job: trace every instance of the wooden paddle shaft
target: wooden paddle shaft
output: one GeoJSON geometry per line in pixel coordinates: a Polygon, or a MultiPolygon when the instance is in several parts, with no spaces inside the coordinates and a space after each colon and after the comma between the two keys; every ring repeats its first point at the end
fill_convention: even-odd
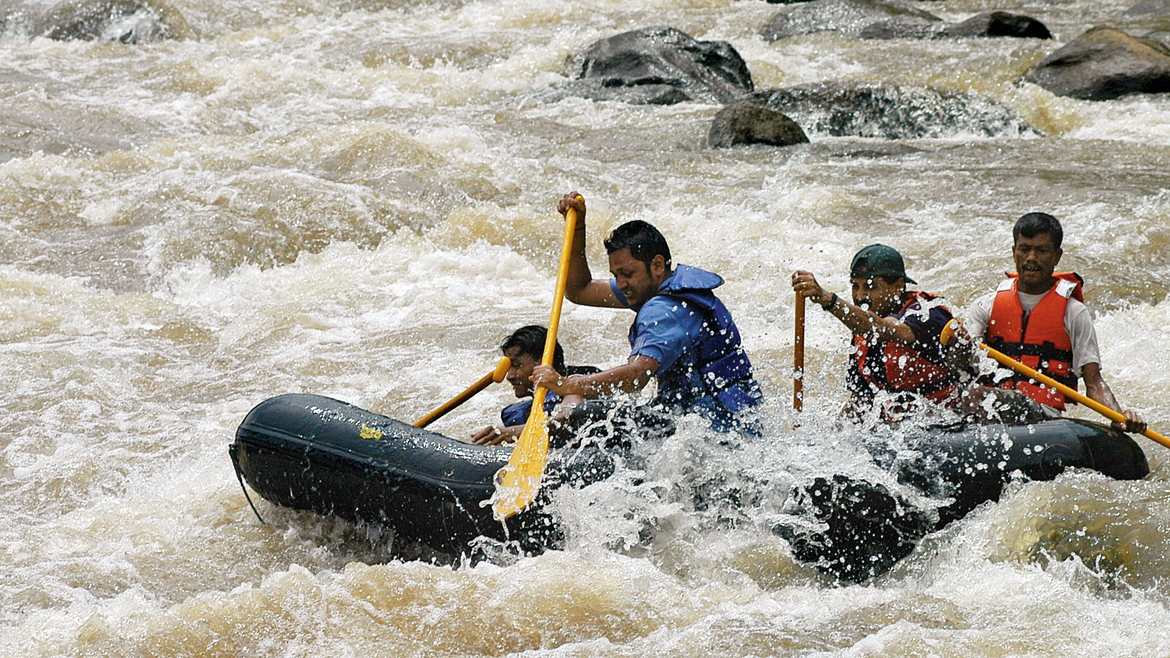
{"type": "MultiPolygon", "coordinates": [[[[1084,405],[1120,424],[1124,425],[1126,421],[1124,415],[1031,368],[984,344],[980,344],[980,348],[985,350],[996,361],[1016,371],[1058,391],[1071,400],[1084,405]]],[[[1143,435],[1165,446],[1170,448],[1170,439],[1148,428],[1143,435]]]]}
{"type": "Polygon", "coordinates": [[[805,350],[804,338],[805,330],[805,297],[797,293],[795,305],[795,330],[793,364],[794,379],[793,384],[793,406],[796,411],[802,411],[805,350]]]}

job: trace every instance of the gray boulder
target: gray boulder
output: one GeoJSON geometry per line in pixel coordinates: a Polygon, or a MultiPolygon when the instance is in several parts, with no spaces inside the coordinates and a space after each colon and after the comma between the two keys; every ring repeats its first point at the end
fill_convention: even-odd
{"type": "Polygon", "coordinates": [[[796,122],[784,114],[744,101],[740,101],[724,107],[714,118],[708,136],[708,146],[715,148],[724,148],[742,144],[762,144],[776,146],[785,146],[810,142],[808,137],[796,122]]]}
{"type": "Polygon", "coordinates": [[[1034,132],[1018,114],[996,101],[971,93],[938,90],[926,87],[898,87],[889,85],[827,82],[785,88],[761,90],[748,95],[744,100],[790,116],[810,134],[890,139],[938,138],[965,135],[978,135],[990,137],[1015,136],[1034,132]]]}
{"type": "Polygon", "coordinates": [[[64,0],[39,13],[28,7],[14,7],[12,11],[6,11],[3,20],[6,31],[26,33],[30,36],[40,36],[56,40],[116,41],[129,44],[152,42],[174,38],[185,25],[174,15],[166,16],[164,12],[144,0],[64,0]]]}
{"type": "Polygon", "coordinates": [[[1039,85],[1056,95],[1088,100],[1108,100],[1134,93],[1170,93],[1170,48],[1155,40],[1135,37],[1111,28],[1094,28],[1050,55],[1029,69],[1024,76],[1025,80],[1039,85]]]}
{"type": "Polygon", "coordinates": [[[546,100],[554,100],[568,96],[581,96],[598,100],[614,100],[637,104],[672,104],[687,101],[714,103],[730,103],[754,89],[750,73],[744,60],[729,43],[721,41],[699,41],[680,31],[669,27],[656,27],[631,31],[595,42],[569,61],[569,75],[575,79],[543,95],[546,100]]]}
{"type": "Polygon", "coordinates": [[[981,13],[960,23],[946,26],[938,36],[945,38],[978,37],[1005,37],[1051,39],[1052,35],[1044,24],[1031,17],[999,11],[981,13]]]}

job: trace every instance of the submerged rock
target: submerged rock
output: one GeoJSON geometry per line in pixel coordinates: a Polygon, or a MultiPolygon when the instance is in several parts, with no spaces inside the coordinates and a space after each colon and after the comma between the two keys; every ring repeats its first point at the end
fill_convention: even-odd
{"type": "Polygon", "coordinates": [[[1161,16],[1170,15],[1170,0],[1145,0],[1125,11],[1124,16],[1161,16]]]}
{"type": "Polygon", "coordinates": [[[1044,24],[1030,17],[999,11],[981,13],[960,23],[948,23],[928,12],[874,0],[817,0],[779,13],[771,18],[761,32],[765,39],[773,41],[783,38],[822,31],[837,31],[847,36],[866,39],[995,37],[1052,38],[1044,24]]]}
{"type": "Polygon", "coordinates": [[[37,13],[25,8],[17,8],[5,12],[3,19],[6,31],[22,31],[33,37],[38,36],[58,40],[116,41],[129,44],[153,42],[176,37],[178,31],[174,16],[166,16],[162,10],[142,0],[67,0],[52,6],[42,13],[37,13]]]}
{"type": "Polygon", "coordinates": [[[834,30],[856,38],[867,28],[878,23],[888,24],[891,29],[903,29],[909,31],[923,29],[930,24],[942,21],[938,17],[923,11],[870,0],[815,0],[778,13],[769,20],[761,31],[761,35],[769,42],[792,36],[834,30]]]}
{"type": "Polygon", "coordinates": [[[776,146],[785,146],[810,142],[808,138],[799,125],[789,117],[780,113],[743,100],[723,108],[714,118],[708,136],[708,145],[717,148],[723,148],[741,144],[762,144],[776,146]]]}
{"type": "Polygon", "coordinates": [[[1035,132],[1018,114],[1000,103],[976,94],[940,90],[924,87],[898,87],[889,85],[828,82],[776,89],[760,90],[750,95],[744,100],[793,117],[807,132],[831,135],[889,139],[937,138],[964,135],[977,135],[989,137],[1016,136],[1035,132]]]}
{"type": "Polygon", "coordinates": [[[570,74],[575,80],[556,87],[544,98],[554,100],[568,96],[579,96],[600,100],[614,100],[637,104],[671,104],[688,101],[729,104],[754,88],[747,65],[739,54],[729,43],[721,41],[700,41],[674,28],[656,27],[631,31],[595,42],[569,61],[570,74]]]}
{"type": "Polygon", "coordinates": [[[1130,36],[1118,30],[1107,28],[1094,28],[1050,55],[1029,69],[1024,76],[1025,80],[1039,85],[1056,95],[1088,100],[1108,100],[1134,93],[1159,93],[1170,92],[1170,48],[1154,40],[1130,36]]]}

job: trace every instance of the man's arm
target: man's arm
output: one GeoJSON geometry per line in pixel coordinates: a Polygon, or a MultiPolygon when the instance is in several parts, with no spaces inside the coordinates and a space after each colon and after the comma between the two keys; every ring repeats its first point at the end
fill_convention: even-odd
{"type": "Polygon", "coordinates": [[[532,382],[564,397],[576,395],[585,398],[594,398],[612,395],[619,392],[632,393],[639,391],[651,380],[659,368],[659,363],[655,359],[642,355],[633,355],[626,364],[597,373],[585,375],[560,376],[551,366],[537,366],[534,370],[532,382]]]}
{"type": "Polygon", "coordinates": [[[1123,410],[1117,402],[1109,387],[1102,377],[1099,363],[1087,363],[1082,366],[1081,371],[1082,378],[1085,384],[1087,397],[1096,401],[1124,415],[1126,420],[1124,426],[1114,421],[1113,426],[1118,429],[1123,429],[1128,432],[1141,433],[1147,428],[1146,422],[1134,410],[1123,410]]]}
{"type": "Polygon", "coordinates": [[[578,305],[620,308],[624,308],[613,293],[609,279],[593,279],[586,257],[586,210],[584,201],[576,191],[564,196],[558,204],[558,212],[565,216],[571,207],[576,210],[576,223],[570,252],[566,285],[566,298],[578,305]]]}
{"type": "Polygon", "coordinates": [[[881,317],[876,314],[849,303],[846,299],[829,292],[820,286],[811,272],[798,270],[793,274],[792,281],[794,292],[811,300],[836,317],[856,335],[875,335],[879,340],[886,341],[894,340],[905,343],[912,343],[916,339],[913,330],[904,323],[892,317],[881,317]]]}

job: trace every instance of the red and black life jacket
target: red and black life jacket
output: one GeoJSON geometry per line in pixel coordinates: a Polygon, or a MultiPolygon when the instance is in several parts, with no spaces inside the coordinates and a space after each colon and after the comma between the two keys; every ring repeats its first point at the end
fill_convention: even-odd
{"type": "MultiPolygon", "coordinates": [[[[865,335],[854,335],[853,340],[857,369],[861,376],[872,388],[897,393],[914,393],[941,404],[952,407],[958,400],[953,394],[959,386],[958,377],[944,365],[941,353],[929,357],[916,350],[909,344],[898,341],[885,341],[879,344],[881,348],[880,368],[877,372],[866,363],[871,344],[865,335]]],[[[901,319],[913,305],[938,298],[937,296],[919,291],[907,292],[903,306],[893,317],[901,319]]]]}
{"type": "MultiPolygon", "coordinates": [[[[1072,371],[1072,341],[1065,328],[1065,318],[1070,297],[1083,303],[1083,279],[1075,273],[1055,273],[1056,281],[1051,289],[1029,313],[1025,314],[1018,295],[1018,275],[1012,274],[1001,283],[997,291],[986,332],[989,346],[1033,369],[1043,373],[1075,390],[1077,386],[1077,377],[1072,371]]],[[[1037,402],[1063,411],[1066,404],[1065,396],[1053,389],[1033,381],[1021,374],[1016,373],[999,384],[1004,388],[1016,388],[1037,402]]]]}

